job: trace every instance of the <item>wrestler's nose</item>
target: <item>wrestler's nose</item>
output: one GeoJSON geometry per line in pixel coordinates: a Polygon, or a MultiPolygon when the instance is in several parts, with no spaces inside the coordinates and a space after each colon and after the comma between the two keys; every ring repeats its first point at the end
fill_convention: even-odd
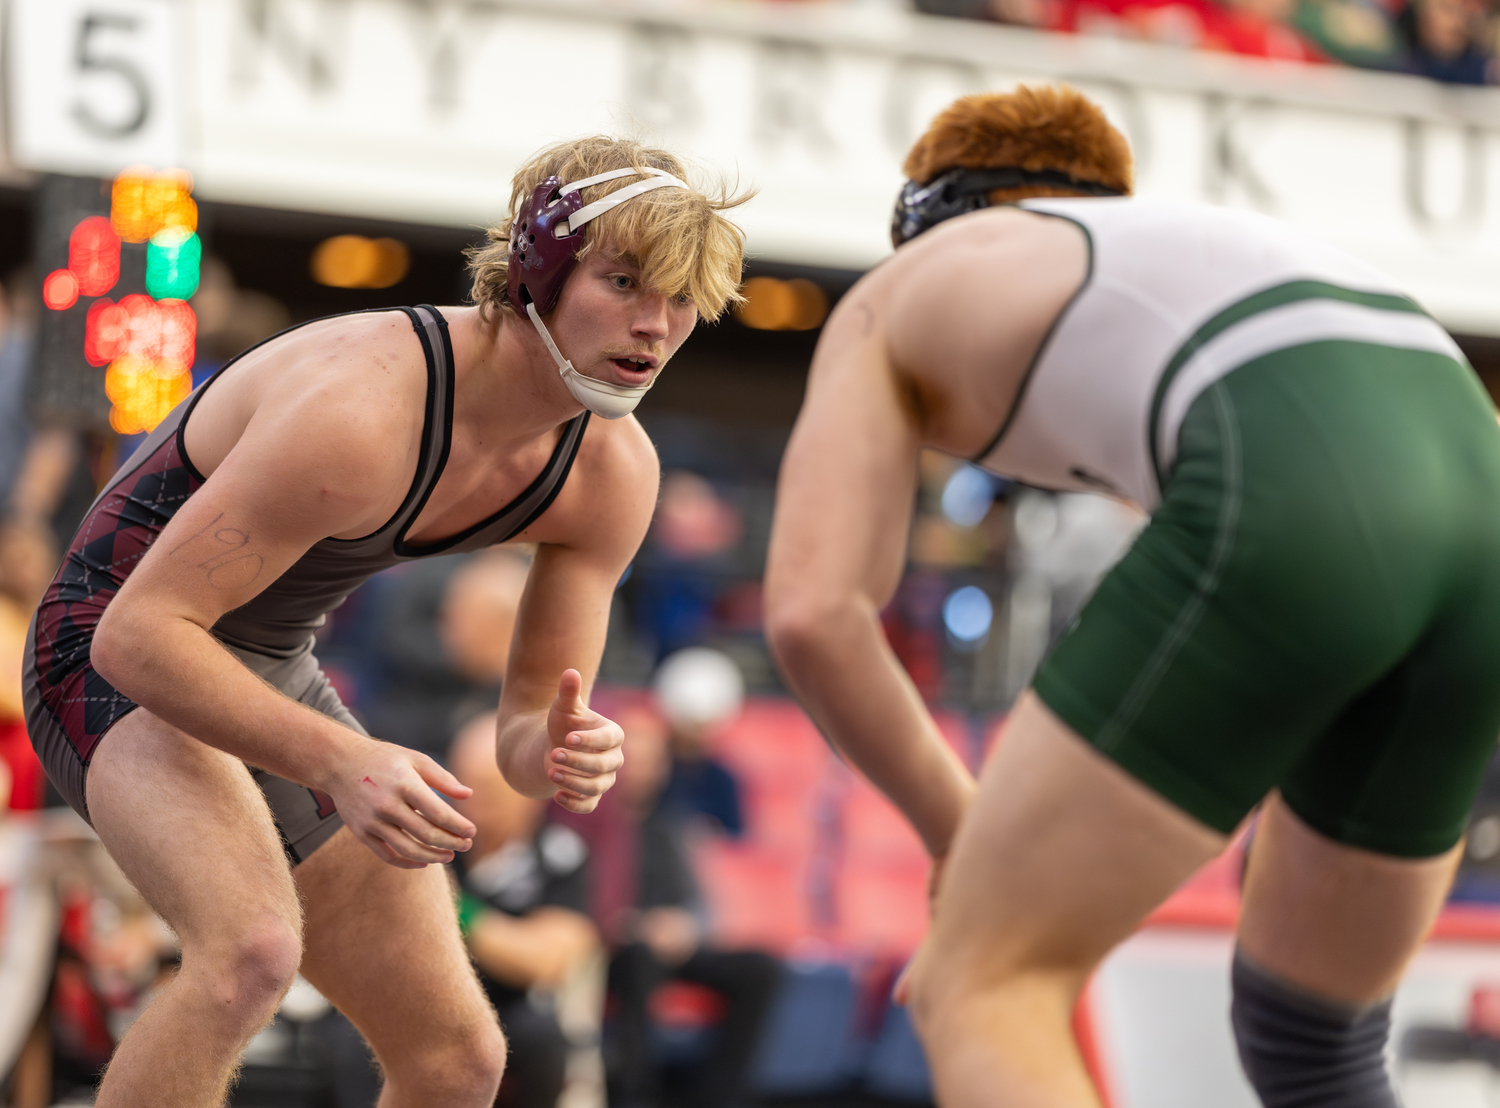
{"type": "Polygon", "coordinates": [[[654,343],[665,339],[669,330],[669,297],[658,294],[649,294],[641,298],[632,328],[633,336],[645,339],[654,343]]]}

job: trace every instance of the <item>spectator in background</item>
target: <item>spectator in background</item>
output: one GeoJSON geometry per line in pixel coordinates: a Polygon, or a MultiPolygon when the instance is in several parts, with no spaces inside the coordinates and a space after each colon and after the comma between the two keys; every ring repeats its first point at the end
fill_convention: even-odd
{"type": "MultiPolygon", "coordinates": [[[[381,603],[380,647],[391,667],[382,698],[367,708],[380,733],[441,760],[475,792],[453,805],[477,826],[473,848],[454,864],[459,883],[460,923],[483,985],[508,1037],[509,1053],[497,1104],[506,1108],[552,1108],[564,1085],[569,1045],[553,1013],[531,999],[563,984],[600,946],[598,933],[587,913],[587,845],[568,827],[543,823],[546,801],[521,796],[504,781],[495,757],[495,711],[530,562],[520,550],[496,547],[466,555],[426,560],[395,576],[381,603]]],[[[329,1033],[332,1075],[341,1108],[365,1108],[376,1100],[380,1083],[360,1034],[340,1015],[329,1033]]]]}
{"type": "MultiPolygon", "coordinates": [[[[725,1007],[708,1056],[692,1075],[685,1095],[690,1108],[727,1108],[747,1102],[746,1078],[779,975],[779,962],[760,951],[723,951],[707,942],[706,912],[689,857],[685,820],[665,796],[674,761],[667,728],[638,712],[626,720],[626,762],[616,786],[618,804],[637,833],[635,906],[617,919],[612,937],[618,946],[609,966],[609,989],[617,1003],[610,1073],[610,1104],[628,1108],[659,1103],[662,1079],[649,1039],[649,1000],[658,986],[672,979],[690,982],[718,993],[725,1007]]],[[[737,796],[730,809],[711,803],[739,824],[737,796]]]]}
{"type": "Polygon", "coordinates": [[[31,435],[31,428],[27,410],[27,390],[33,347],[33,324],[30,300],[19,293],[28,278],[23,274],[11,280],[6,288],[0,288],[0,504],[8,503],[21,470],[31,435]]]}
{"type": "Polygon", "coordinates": [[[1292,17],[1292,25],[1329,58],[1340,63],[1363,68],[1395,70],[1405,66],[1405,51],[1394,20],[1394,7],[1381,0],[1299,0],[1292,17]]]}
{"type": "MultiPolygon", "coordinates": [[[[510,1047],[496,1108],[553,1108],[566,1083],[570,1044],[549,1001],[600,949],[599,933],[587,913],[587,847],[580,835],[563,825],[543,823],[546,801],[522,796],[506,783],[495,761],[495,713],[477,715],[460,731],[446,757],[452,771],[474,790],[472,797],[452,802],[477,828],[472,851],[455,859],[460,925],[481,982],[505,1032],[510,1047]]],[[[324,1032],[328,1044],[330,1076],[339,1108],[369,1108],[377,1099],[381,1084],[367,1045],[346,1018],[335,1014],[324,1032]]]]}
{"type": "Polygon", "coordinates": [[[1406,41],[1409,72],[1449,83],[1477,85],[1500,82],[1494,53],[1495,39],[1490,13],[1482,0],[1410,0],[1398,22],[1406,41]]]}
{"type": "MultiPolygon", "coordinates": [[[[290,313],[284,303],[266,293],[237,287],[232,273],[221,259],[211,256],[203,261],[200,283],[192,301],[197,320],[197,339],[200,357],[216,366],[249,347],[289,327],[292,321],[290,313]]],[[[199,377],[195,371],[195,385],[199,377]]]]}
{"type": "Polygon", "coordinates": [[[1291,25],[1296,0],[1136,0],[990,0],[979,13],[997,21],[1041,29],[1153,42],[1166,45],[1307,62],[1324,61],[1324,52],[1291,25]]]}
{"type": "Polygon", "coordinates": [[[744,832],[739,787],[731,772],[711,755],[711,741],[738,716],[743,702],[744,682],[739,669],[729,657],[718,651],[701,647],[679,650],[660,665],[654,680],[655,699],[668,728],[671,759],[670,774],[657,806],[674,820],[707,819],[726,835],[737,838],[744,832]]]}
{"type": "MultiPolygon", "coordinates": [[[[8,806],[12,810],[30,810],[42,807],[45,784],[44,772],[27,736],[22,695],[22,674],[26,635],[31,616],[51,579],[57,557],[49,532],[39,526],[14,519],[0,523],[0,769],[8,783],[8,806]]],[[[0,813],[7,809],[7,804],[0,800],[0,813]]]]}
{"type": "Polygon", "coordinates": [[[511,1049],[497,1104],[512,1108],[552,1108],[564,1086],[569,1045],[554,1013],[531,997],[560,987],[583,968],[600,947],[599,935],[587,914],[587,848],[579,835],[563,825],[543,823],[546,801],[522,796],[506,783],[495,762],[495,718],[491,712],[472,721],[456,737],[449,759],[455,773],[475,790],[471,798],[454,803],[477,827],[473,850],[455,860],[460,882],[460,922],[483,984],[507,1034],[511,1049]]]}
{"type": "Polygon", "coordinates": [[[744,534],[743,518],[735,505],[719,496],[710,481],[688,470],[670,470],[664,475],[659,502],[647,543],[636,563],[636,618],[655,646],[658,658],[703,639],[712,619],[715,604],[729,580],[729,560],[744,534]]]}
{"type": "Polygon", "coordinates": [[[386,670],[378,699],[363,708],[374,732],[443,761],[453,735],[477,714],[495,710],[509,654],[511,637],[530,562],[517,549],[496,547],[465,556],[436,558],[418,562],[393,579],[380,601],[378,650],[386,670]]]}

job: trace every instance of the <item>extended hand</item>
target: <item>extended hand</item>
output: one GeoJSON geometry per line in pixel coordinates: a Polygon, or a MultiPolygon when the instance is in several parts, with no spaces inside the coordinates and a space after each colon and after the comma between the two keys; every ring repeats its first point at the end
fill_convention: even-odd
{"type": "Polygon", "coordinates": [[[600,796],[614,784],[616,772],[623,763],[623,732],[617,724],[590,709],[582,700],[582,678],[577,670],[567,669],[559,680],[558,693],[548,714],[547,727],[550,742],[545,770],[548,780],[558,788],[553,799],[569,811],[587,813],[596,807],[600,796]]]}
{"type": "Polygon", "coordinates": [[[356,837],[384,861],[399,868],[416,869],[426,865],[451,861],[455,852],[469,850],[476,827],[439,798],[434,789],[458,798],[466,798],[473,792],[428,756],[390,743],[370,740],[360,743],[327,787],[345,823],[356,837]]]}

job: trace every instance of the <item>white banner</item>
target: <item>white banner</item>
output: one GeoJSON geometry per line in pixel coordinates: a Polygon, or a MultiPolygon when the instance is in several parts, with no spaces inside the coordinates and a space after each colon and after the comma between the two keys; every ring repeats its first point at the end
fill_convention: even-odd
{"type": "Polygon", "coordinates": [[[179,43],[184,8],[171,0],[11,0],[7,48],[11,157],[19,165],[81,175],[110,174],[132,163],[175,164],[187,156],[181,139],[186,114],[180,91],[184,74],[179,43]]]}
{"type": "Polygon", "coordinates": [[[478,227],[503,214],[515,165],[543,143],[596,130],[632,131],[690,154],[707,167],[761,190],[740,216],[755,255],[780,261],[863,270],[888,253],[887,224],[905,150],[938,108],[962,92],[1065,78],[1097,97],[1130,137],[1138,156],[1140,194],[1199,199],[1269,211],[1390,271],[1456,332],[1500,334],[1500,90],[1447,88],[1414,78],[1252,60],[920,16],[861,3],[672,5],[628,0],[12,0],[9,88],[13,159],[29,168],[108,173],[129,161],[180,162],[197,174],[201,196],[242,203],[478,227]],[[176,127],[150,113],[129,141],[108,135],[134,120],[138,102],[177,108],[176,127]],[[181,95],[167,74],[140,61],[148,40],[153,60],[175,55],[181,95]],[[176,12],[176,45],[151,13],[176,12]]]}

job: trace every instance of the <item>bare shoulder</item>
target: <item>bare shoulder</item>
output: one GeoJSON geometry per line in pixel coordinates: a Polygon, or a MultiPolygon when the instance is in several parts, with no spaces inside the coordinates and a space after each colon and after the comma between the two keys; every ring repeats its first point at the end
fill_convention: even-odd
{"type": "Polygon", "coordinates": [[[1030,306],[1039,291],[1058,285],[1077,286],[1087,265],[1087,239],[1082,229],[1069,221],[1004,205],[948,220],[899,249],[883,268],[893,320],[909,325],[932,324],[947,315],[968,314],[970,325],[997,317],[995,311],[975,313],[973,309],[984,304],[1030,306]]]}
{"type": "Polygon", "coordinates": [[[568,478],[555,504],[518,539],[605,550],[623,550],[628,561],[644,536],[654,511],[660,483],[660,463],[653,443],[633,415],[615,421],[591,418],[568,478]]]}
{"type": "Polygon", "coordinates": [[[617,420],[591,419],[575,462],[579,488],[588,498],[591,511],[620,511],[622,521],[643,512],[647,520],[654,509],[660,482],[660,463],[654,444],[633,415],[617,420]]]}
{"type": "Polygon", "coordinates": [[[209,474],[236,448],[268,437],[296,445],[293,454],[321,464],[331,457],[345,458],[355,466],[382,459],[403,460],[409,443],[416,447],[425,415],[428,376],[424,351],[405,313],[394,311],[335,317],[310,323],[244,355],[205,392],[190,421],[187,433],[188,452],[200,469],[209,474]]]}
{"type": "Polygon", "coordinates": [[[1088,272],[1088,242],[1081,229],[1067,221],[1014,208],[993,208],[949,220],[907,244],[863,278],[843,298],[821,337],[803,410],[826,423],[848,427],[886,417],[896,407],[927,444],[965,456],[987,441],[1008,411],[1038,347],[1088,272]]]}
{"type": "Polygon", "coordinates": [[[917,377],[984,376],[999,364],[1028,363],[1039,342],[1089,273],[1089,241],[1080,227],[1068,221],[1011,207],[982,210],[947,221],[900,249],[888,264],[886,330],[892,363],[917,377]]]}

